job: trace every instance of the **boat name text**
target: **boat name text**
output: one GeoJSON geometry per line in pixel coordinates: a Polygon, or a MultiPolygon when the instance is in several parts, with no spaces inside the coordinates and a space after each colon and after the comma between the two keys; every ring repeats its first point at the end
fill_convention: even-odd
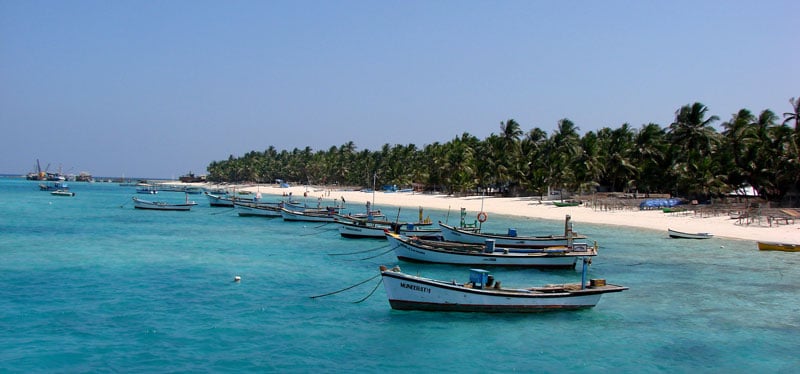
{"type": "Polygon", "coordinates": [[[431,289],[427,287],[417,286],[419,285],[409,284],[401,281],[400,285],[402,288],[406,288],[411,290],[416,291],[427,293],[431,293],[431,289]]]}

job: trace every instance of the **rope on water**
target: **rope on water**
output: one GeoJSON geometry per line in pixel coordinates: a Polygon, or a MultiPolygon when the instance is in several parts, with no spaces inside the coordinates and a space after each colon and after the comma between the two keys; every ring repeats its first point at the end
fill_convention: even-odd
{"type": "Polygon", "coordinates": [[[213,212],[209,214],[212,215],[217,215],[221,214],[228,213],[235,208],[229,208],[219,212],[213,212]]]}
{"type": "Polygon", "coordinates": [[[350,286],[343,289],[342,289],[328,293],[314,296],[311,296],[312,299],[317,298],[328,296],[342,292],[353,288],[368,282],[382,275],[380,273],[370,278],[350,286]]]}
{"type": "MultiPolygon", "coordinates": [[[[313,232],[299,235],[297,236],[306,236],[315,235],[326,232],[336,230],[336,228],[332,228],[334,229],[327,229],[313,232]]],[[[319,227],[312,228],[315,229],[321,227],[320,225],[319,227]]]]}
{"type": "Polygon", "coordinates": [[[361,261],[371,259],[378,257],[379,257],[392,251],[399,246],[395,246],[386,251],[376,255],[364,258],[349,260],[344,260],[347,261],[361,261]]]}
{"type": "Polygon", "coordinates": [[[354,304],[360,303],[366,300],[371,296],[373,295],[380,285],[382,283],[383,279],[381,278],[376,284],[372,291],[366,296],[363,298],[359,300],[354,302],[354,304]]]}
{"type": "Polygon", "coordinates": [[[388,243],[387,245],[385,245],[369,249],[361,251],[346,253],[337,253],[329,254],[327,255],[333,256],[337,256],[348,255],[364,253],[369,252],[388,247],[388,243]]]}

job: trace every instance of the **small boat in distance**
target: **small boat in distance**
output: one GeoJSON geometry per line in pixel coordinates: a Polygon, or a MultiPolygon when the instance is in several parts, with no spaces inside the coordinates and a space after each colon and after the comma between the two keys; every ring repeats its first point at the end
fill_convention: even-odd
{"type": "Polygon", "coordinates": [[[65,191],[70,189],[67,183],[61,182],[56,182],[54,183],[41,183],[40,182],[39,187],[41,191],[52,191],[61,190],[65,191]]]}
{"type": "Polygon", "coordinates": [[[708,239],[713,237],[713,235],[709,233],[688,233],[675,230],[671,229],[668,229],[668,233],[670,238],[681,239],[708,239]]]}
{"type": "Polygon", "coordinates": [[[63,190],[59,189],[51,192],[51,195],[59,196],[63,196],[74,197],[75,195],[75,193],[67,190],[63,190]]]}
{"type": "Polygon", "coordinates": [[[193,201],[189,201],[187,199],[186,203],[182,203],[176,204],[165,202],[158,202],[143,200],[133,196],[134,206],[137,209],[155,210],[176,211],[189,211],[191,207],[197,205],[197,203],[193,201]]]}
{"type": "Polygon", "coordinates": [[[156,194],[159,192],[156,186],[152,185],[147,185],[145,186],[141,186],[137,187],[136,192],[139,194],[156,194]]]}
{"type": "Polygon", "coordinates": [[[454,281],[443,281],[402,273],[399,266],[389,270],[384,266],[379,267],[391,309],[403,310],[478,312],[503,312],[524,313],[592,308],[597,304],[604,293],[620,292],[629,289],[623,286],[607,284],[604,279],[592,279],[587,286],[585,281],[586,269],[588,260],[584,259],[583,271],[580,283],[561,284],[524,288],[505,288],[490,275],[488,271],[480,269],[470,269],[469,282],[461,284],[454,281]]]}
{"type": "Polygon", "coordinates": [[[766,242],[758,241],[757,244],[759,251],[777,251],[796,252],[800,252],[800,244],[796,244],[773,242],[766,242]]]}

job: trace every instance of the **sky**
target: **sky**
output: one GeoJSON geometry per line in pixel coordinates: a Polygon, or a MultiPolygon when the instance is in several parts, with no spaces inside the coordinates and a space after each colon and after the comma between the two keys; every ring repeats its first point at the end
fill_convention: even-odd
{"type": "Polygon", "coordinates": [[[311,147],[316,152],[353,141],[358,150],[378,150],[383,145],[445,143],[466,132],[481,139],[500,132],[500,123],[514,118],[525,132],[537,127],[551,134],[560,119],[568,118],[584,132],[630,124],[635,130],[650,122],[667,128],[681,106],[700,101],[724,122],[743,107],[757,113],[769,108],[780,115],[790,110],[789,98],[800,97],[800,47],[796,41],[799,1],[613,1],[447,1],[261,1],[0,0],[0,173],[21,175],[33,170],[37,159],[50,170],[76,174],[84,170],[96,176],[171,178],[190,172],[205,174],[208,163],[274,146],[277,150],[311,147]]]}

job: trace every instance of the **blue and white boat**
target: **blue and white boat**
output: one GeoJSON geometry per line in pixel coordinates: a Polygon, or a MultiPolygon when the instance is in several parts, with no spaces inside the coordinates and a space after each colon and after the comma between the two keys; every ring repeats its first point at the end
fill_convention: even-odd
{"type": "Polygon", "coordinates": [[[524,313],[592,308],[596,306],[603,294],[625,291],[627,287],[609,284],[603,279],[592,279],[587,283],[585,279],[588,260],[584,259],[583,271],[580,283],[554,284],[537,287],[509,288],[502,286],[487,270],[471,268],[469,282],[443,281],[402,273],[399,267],[388,269],[384,266],[379,267],[389,303],[393,309],[404,310],[517,313],[524,313]]]}

